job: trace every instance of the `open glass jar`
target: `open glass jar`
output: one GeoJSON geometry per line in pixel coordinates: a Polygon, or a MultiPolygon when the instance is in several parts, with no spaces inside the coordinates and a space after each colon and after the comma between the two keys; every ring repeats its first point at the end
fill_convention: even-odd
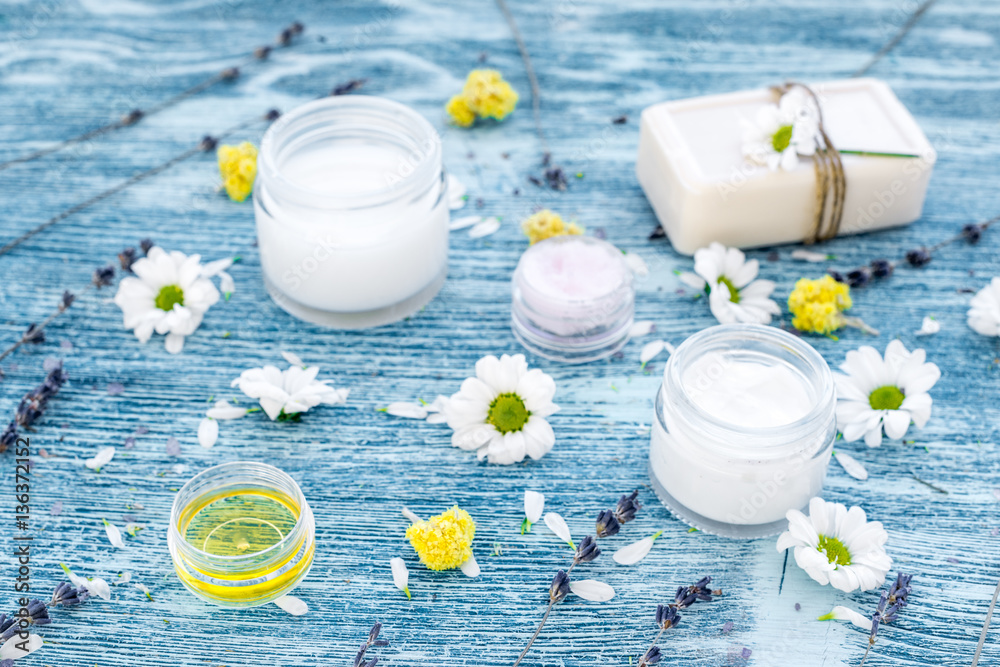
{"type": "Polygon", "coordinates": [[[172,506],[168,542],[176,573],[185,587],[197,596],[220,606],[235,607],[259,606],[275,600],[290,592],[307,574],[313,562],[315,525],[313,515],[298,485],[284,472],[267,464],[251,462],[233,462],[210,468],[192,478],[179,491],[172,506]]]}
{"type": "Polygon", "coordinates": [[[421,309],[440,290],[447,273],[449,213],[439,135],[421,115],[403,104],[382,98],[354,95],[329,97],[304,104],[278,119],[264,135],[258,159],[258,173],[253,196],[263,277],[269,293],[279,306],[300,319],[335,328],[350,329],[377,326],[402,319],[421,309]]]}
{"type": "Polygon", "coordinates": [[[656,401],[650,449],[650,474],[653,487],[663,502],[681,520],[708,533],[737,538],[753,538],[775,534],[785,529],[788,509],[802,509],[821,490],[836,434],[835,389],[832,374],[824,359],[806,342],[777,328],[750,324],[734,324],[710,327],[686,339],[668,359],[656,401]]]}

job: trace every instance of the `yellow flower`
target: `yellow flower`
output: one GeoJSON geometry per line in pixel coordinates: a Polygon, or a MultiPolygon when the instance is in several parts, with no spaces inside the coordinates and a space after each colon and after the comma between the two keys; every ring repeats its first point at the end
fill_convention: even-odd
{"type": "Polygon", "coordinates": [[[217,156],[219,168],[227,194],[233,201],[243,202],[252,191],[257,171],[257,149],[252,143],[244,142],[237,146],[227,145],[219,145],[217,152],[217,156]]]}
{"type": "Polygon", "coordinates": [[[472,556],[471,544],[475,534],[475,523],[467,512],[456,505],[441,515],[433,516],[428,520],[415,522],[406,530],[406,535],[422,562],[431,570],[447,570],[459,567],[472,556]]]}
{"type": "Polygon", "coordinates": [[[801,331],[823,334],[828,334],[850,323],[841,312],[852,307],[849,285],[838,282],[827,274],[822,278],[813,280],[805,278],[798,280],[788,300],[788,307],[793,316],[793,326],[801,331]]]}
{"type": "Polygon", "coordinates": [[[566,235],[579,235],[583,233],[584,229],[575,223],[566,224],[560,215],[548,209],[542,209],[522,222],[522,229],[532,245],[538,242],[552,237],[566,235]]]}
{"type": "Polygon", "coordinates": [[[475,114],[469,107],[465,97],[461,94],[453,96],[446,107],[446,111],[452,118],[456,125],[463,127],[470,127],[474,122],[476,117],[475,114]]]}
{"type": "Polygon", "coordinates": [[[496,70],[477,69],[470,72],[465,83],[462,93],[451,98],[446,106],[446,110],[456,124],[462,127],[470,127],[477,118],[493,118],[499,121],[503,119],[514,110],[519,99],[518,95],[496,70]]]}

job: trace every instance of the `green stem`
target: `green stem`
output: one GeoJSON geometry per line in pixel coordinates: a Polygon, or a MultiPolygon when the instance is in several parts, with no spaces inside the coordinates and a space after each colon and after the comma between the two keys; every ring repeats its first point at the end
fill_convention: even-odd
{"type": "Polygon", "coordinates": [[[885,152],[873,151],[853,150],[837,149],[840,154],[864,156],[867,157],[881,157],[904,158],[908,158],[912,159],[919,158],[922,156],[915,154],[903,153],[885,152]]]}

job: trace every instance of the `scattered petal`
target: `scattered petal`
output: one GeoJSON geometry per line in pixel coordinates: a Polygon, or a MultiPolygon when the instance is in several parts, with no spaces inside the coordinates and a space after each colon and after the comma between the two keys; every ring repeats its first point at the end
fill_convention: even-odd
{"type": "Polygon", "coordinates": [[[645,320],[643,321],[638,321],[634,322],[630,330],[630,338],[636,338],[648,335],[655,330],[655,324],[649,320],[645,320]]]}
{"type": "Polygon", "coordinates": [[[932,335],[938,333],[941,328],[940,322],[929,316],[925,316],[923,319],[921,329],[917,331],[915,335],[920,336],[932,335]]]}
{"type": "Polygon", "coordinates": [[[153,598],[152,595],[148,588],[142,583],[135,583],[134,586],[137,589],[143,592],[148,600],[152,602],[153,598]]]}
{"type": "Polygon", "coordinates": [[[834,454],[835,458],[849,475],[861,481],[867,480],[869,475],[865,467],[858,461],[849,455],[835,449],[834,454]]]}
{"type": "Polygon", "coordinates": [[[544,515],[544,521],[547,527],[561,540],[572,546],[571,534],[567,524],[561,515],[555,512],[549,512],[544,515]]]}
{"type": "Polygon", "coordinates": [[[637,254],[628,252],[624,256],[625,262],[636,276],[644,277],[649,275],[649,269],[642,257],[637,254]]]}
{"type": "Polygon", "coordinates": [[[181,447],[179,441],[175,437],[171,436],[167,438],[166,448],[166,452],[168,456],[179,456],[181,452],[181,447]]]}
{"type": "Polygon", "coordinates": [[[541,518],[544,507],[544,503],[545,499],[543,494],[536,491],[526,490],[524,494],[524,509],[525,515],[530,523],[537,523],[541,518]]]}
{"type": "Polygon", "coordinates": [[[849,621],[857,627],[869,632],[872,630],[872,619],[844,606],[835,606],[831,612],[817,618],[822,621],[829,620],[844,620],[849,621]]]}
{"type": "Polygon", "coordinates": [[[449,173],[446,178],[447,186],[447,194],[449,201],[449,209],[456,210],[464,207],[467,198],[465,197],[467,191],[466,186],[456,177],[449,173]]]}
{"type": "Polygon", "coordinates": [[[828,261],[830,257],[827,253],[823,253],[801,249],[797,249],[792,251],[791,255],[792,259],[802,261],[816,263],[820,263],[828,261]]]}
{"type": "Polygon", "coordinates": [[[500,218],[495,217],[486,218],[469,229],[468,236],[473,239],[480,238],[491,235],[498,231],[501,225],[500,218]]]}
{"type": "Polygon", "coordinates": [[[198,430],[198,441],[203,448],[210,448],[218,441],[219,429],[218,421],[210,417],[205,417],[200,422],[198,430]]]}
{"type": "Polygon", "coordinates": [[[18,634],[7,640],[0,648],[0,660],[15,660],[23,657],[41,648],[43,644],[42,638],[36,634],[30,634],[27,640],[22,640],[18,634]]]}
{"type": "Polygon", "coordinates": [[[461,564],[460,569],[467,577],[474,578],[478,577],[482,571],[476,560],[474,554],[471,554],[465,562],[461,564]]]}
{"type": "Polygon", "coordinates": [[[653,536],[647,537],[618,549],[612,556],[613,560],[618,563],[624,565],[632,565],[639,562],[648,555],[652,548],[656,539],[661,535],[660,531],[653,536]]]}
{"type": "Polygon", "coordinates": [[[662,340],[656,340],[648,343],[643,347],[640,353],[640,363],[644,365],[660,354],[662,351],[666,350],[671,353],[673,352],[674,348],[670,343],[662,340]]]}
{"type": "Polygon", "coordinates": [[[388,414],[399,417],[418,419],[426,419],[429,413],[426,407],[417,403],[407,402],[393,402],[383,410],[388,414]]]}
{"type": "Polygon", "coordinates": [[[293,366],[300,366],[304,367],[306,366],[299,356],[293,353],[285,351],[283,351],[279,354],[284,358],[286,362],[293,366]]]}
{"type": "Polygon", "coordinates": [[[101,598],[110,602],[111,596],[111,590],[107,581],[102,578],[95,577],[91,579],[82,581],[82,584],[75,584],[84,586],[90,594],[101,598]]]}
{"type": "Polygon", "coordinates": [[[126,548],[122,538],[121,531],[113,524],[105,520],[103,520],[107,536],[111,544],[116,548],[126,548]]]}
{"type": "Polygon", "coordinates": [[[390,561],[391,570],[394,584],[397,588],[405,593],[409,600],[411,596],[408,587],[408,570],[402,558],[398,557],[394,557],[390,561]]]}
{"type": "Polygon", "coordinates": [[[229,420],[241,418],[248,414],[248,409],[233,404],[227,401],[220,400],[215,403],[216,404],[205,413],[207,417],[217,420],[229,420]]]}
{"type": "Polygon", "coordinates": [[[614,597],[615,593],[614,589],[609,585],[595,580],[589,580],[571,581],[570,588],[573,593],[582,598],[590,601],[601,602],[609,601],[614,597]]]}
{"type": "Polygon", "coordinates": [[[93,458],[88,459],[83,463],[86,467],[92,470],[98,470],[110,462],[113,458],[117,449],[112,446],[101,448],[93,458]]]}
{"type": "Polygon", "coordinates": [[[485,217],[476,215],[466,216],[451,220],[449,227],[451,231],[457,231],[471,227],[483,221],[485,217]]]}
{"type": "Polygon", "coordinates": [[[50,509],[50,516],[55,517],[61,515],[63,508],[63,501],[56,501],[50,509]]]}
{"type": "Polygon", "coordinates": [[[124,385],[118,382],[112,382],[107,385],[107,393],[112,396],[119,395],[123,393],[125,389],[124,385]]]}
{"type": "Polygon", "coordinates": [[[308,605],[304,601],[297,597],[290,595],[284,595],[273,602],[275,604],[291,615],[296,616],[300,616],[306,614],[309,610],[308,605]]]}

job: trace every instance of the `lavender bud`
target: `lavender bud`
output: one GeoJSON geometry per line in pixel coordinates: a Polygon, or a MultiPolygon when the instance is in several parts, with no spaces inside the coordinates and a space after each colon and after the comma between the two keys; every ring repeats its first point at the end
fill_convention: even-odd
{"type": "Polygon", "coordinates": [[[968,243],[975,244],[979,242],[982,236],[983,228],[980,224],[967,224],[962,229],[962,235],[968,243]]]}
{"type": "Polygon", "coordinates": [[[637,502],[638,489],[628,496],[623,495],[618,502],[615,512],[616,517],[622,525],[634,519],[637,512],[642,506],[637,502]]]}
{"type": "Polygon", "coordinates": [[[600,550],[597,546],[595,537],[588,535],[578,544],[574,560],[577,563],[589,562],[594,560],[601,554],[600,550]]]}
{"type": "Polygon", "coordinates": [[[829,271],[828,273],[836,282],[843,283],[847,283],[847,280],[843,274],[837,271],[829,271]]]}
{"type": "Polygon", "coordinates": [[[298,35],[303,33],[305,28],[303,24],[298,21],[294,21],[289,28],[294,35],[298,35]]]}
{"type": "Polygon", "coordinates": [[[109,265],[104,267],[100,267],[96,269],[91,280],[98,289],[104,286],[112,285],[115,274],[114,266],[109,265]]]}
{"type": "Polygon", "coordinates": [[[272,48],[270,45],[266,45],[255,48],[253,55],[256,59],[261,60],[267,59],[271,52],[272,48]]]}
{"type": "Polygon", "coordinates": [[[544,176],[549,187],[554,190],[561,191],[566,191],[568,182],[565,173],[561,167],[556,166],[545,170],[544,176]]]}
{"type": "Polygon", "coordinates": [[[129,126],[133,125],[143,118],[144,112],[140,109],[137,108],[130,111],[122,117],[121,122],[124,126],[129,126]]]}
{"type": "Polygon", "coordinates": [[[139,242],[141,251],[147,256],[151,248],[155,246],[154,242],[151,239],[147,238],[143,239],[139,242]]]}
{"type": "Polygon", "coordinates": [[[273,121],[278,119],[281,115],[280,110],[272,108],[265,114],[265,119],[268,121],[273,121]]]}
{"type": "Polygon", "coordinates": [[[879,259],[871,262],[870,267],[871,265],[872,275],[876,278],[883,278],[888,277],[893,273],[894,265],[887,260],[879,259]]]}
{"type": "Polygon", "coordinates": [[[137,250],[133,247],[128,247],[118,254],[118,256],[122,270],[131,273],[132,264],[137,260],[137,250]]]}
{"type": "Polygon", "coordinates": [[[235,79],[239,76],[240,72],[239,68],[235,67],[230,67],[225,69],[220,72],[220,77],[224,80],[231,80],[235,79]]]}
{"type": "Polygon", "coordinates": [[[554,577],[550,586],[549,594],[551,603],[554,604],[560,602],[566,598],[570,592],[570,580],[567,574],[564,570],[559,570],[554,577]]]}
{"type": "Polygon", "coordinates": [[[612,510],[603,510],[598,515],[596,521],[596,531],[598,536],[603,538],[615,535],[620,531],[620,523],[612,510]]]}
{"type": "Polygon", "coordinates": [[[22,342],[30,344],[40,344],[45,342],[45,337],[44,330],[35,323],[31,323],[25,332],[22,336],[22,342]]]}
{"type": "Polygon", "coordinates": [[[354,79],[347,82],[335,86],[331,92],[331,96],[337,96],[347,94],[361,88],[367,81],[367,79],[354,79]]]}
{"type": "Polygon", "coordinates": [[[279,35],[277,41],[280,46],[287,46],[291,43],[293,35],[292,30],[289,28],[282,31],[279,35]]]}
{"type": "Polygon", "coordinates": [[[870,281],[872,277],[871,271],[866,267],[862,267],[846,274],[849,286],[853,288],[858,288],[866,286],[870,281]]]}
{"type": "Polygon", "coordinates": [[[199,149],[206,152],[214,150],[218,144],[218,140],[214,137],[210,135],[205,135],[201,140],[199,145],[199,149]]]}
{"type": "Polygon", "coordinates": [[[648,239],[653,240],[666,237],[666,233],[662,226],[658,226],[649,234],[648,239]]]}
{"type": "Polygon", "coordinates": [[[674,627],[679,623],[681,616],[677,612],[676,606],[658,604],[656,614],[656,621],[657,627],[665,630],[674,627]]]}
{"type": "Polygon", "coordinates": [[[376,622],[371,629],[369,635],[368,642],[371,643],[377,639],[382,628],[382,624],[380,622],[376,622]]]}
{"type": "Polygon", "coordinates": [[[908,263],[915,267],[920,267],[928,264],[931,260],[931,254],[924,248],[907,251],[905,258],[908,263]]]}
{"type": "Polygon", "coordinates": [[[75,300],[75,295],[66,289],[63,294],[60,301],[59,308],[62,311],[67,309],[72,306],[75,300]]]}
{"type": "Polygon", "coordinates": [[[644,654],[640,661],[640,665],[653,665],[659,662],[662,657],[659,647],[654,645],[644,654]]]}

